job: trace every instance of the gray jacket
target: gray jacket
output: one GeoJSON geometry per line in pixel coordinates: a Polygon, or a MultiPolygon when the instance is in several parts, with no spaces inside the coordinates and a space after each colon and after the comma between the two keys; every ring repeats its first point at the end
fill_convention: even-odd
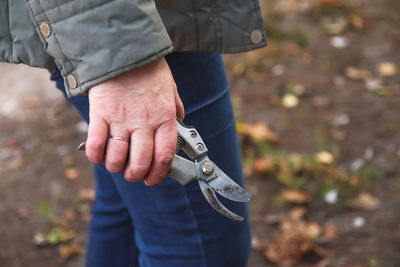
{"type": "Polygon", "coordinates": [[[90,87],[126,71],[152,61],[173,51],[199,50],[226,53],[249,51],[267,45],[258,0],[84,0],[0,0],[0,61],[15,63],[22,63],[43,68],[52,69],[58,68],[62,72],[69,97],[85,94],[90,87]]]}

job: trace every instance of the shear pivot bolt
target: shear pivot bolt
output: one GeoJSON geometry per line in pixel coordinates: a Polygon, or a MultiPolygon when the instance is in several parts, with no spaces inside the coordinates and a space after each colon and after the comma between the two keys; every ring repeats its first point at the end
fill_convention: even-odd
{"type": "Polygon", "coordinates": [[[197,150],[202,151],[204,150],[204,145],[200,143],[199,142],[196,146],[197,150]]]}
{"type": "Polygon", "coordinates": [[[214,169],[214,167],[212,163],[208,162],[204,162],[201,167],[202,168],[202,172],[207,175],[209,175],[213,173],[214,169]]]}
{"type": "Polygon", "coordinates": [[[195,131],[191,130],[189,133],[190,137],[195,138],[197,137],[197,133],[195,131]]]}

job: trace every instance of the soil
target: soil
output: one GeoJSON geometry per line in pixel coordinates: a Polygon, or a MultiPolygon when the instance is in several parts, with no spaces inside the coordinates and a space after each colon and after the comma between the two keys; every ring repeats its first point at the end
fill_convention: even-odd
{"type": "MultiPolygon", "coordinates": [[[[347,30],[339,35],[348,41],[347,47],[339,48],[331,46],[331,37],[323,30],[325,21],[339,16],[325,11],[292,11],[266,19],[286,32],[290,29],[304,33],[306,37],[288,34],[278,40],[278,32],[270,32],[270,47],[242,55],[225,56],[229,79],[238,119],[245,122],[265,122],[278,134],[281,148],[289,152],[310,154],[325,150],[333,152],[340,168],[350,170],[357,159],[363,158],[366,151],[373,151],[373,155],[365,164],[382,172],[381,178],[367,184],[363,190],[379,198],[382,204],[374,211],[360,211],[349,209],[336,210],[322,201],[314,201],[308,208],[307,218],[322,223],[333,222],[339,230],[339,236],[323,245],[330,253],[329,259],[324,262],[310,255],[294,266],[333,266],[394,267],[400,264],[400,197],[399,156],[400,140],[398,134],[400,127],[400,74],[383,78],[376,67],[382,62],[391,62],[400,67],[400,6],[396,0],[351,1],[350,8],[357,7],[344,17],[356,14],[363,19],[363,28],[347,30]],[[345,70],[350,66],[370,71],[370,78],[378,79],[384,86],[384,91],[372,92],[366,88],[366,80],[349,78],[345,70]],[[285,108],[281,103],[281,98],[292,84],[300,84],[305,92],[298,96],[299,104],[296,108],[285,108]],[[366,222],[362,227],[354,227],[354,220],[359,216],[366,222]],[[338,126],[338,118],[346,119],[338,126]]],[[[66,224],[77,233],[71,244],[85,246],[91,201],[82,201],[79,195],[82,189],[93,188],[92,171],[83,154],[75,152],[75,147],[86,137],[85,127],[78,115],[67,103],[49,80],[47,71],[21,66],[0,64],[0,102],[0,150],[0,267],[28,267],[84,266],[84,250],[77,256],[62,261],[57,245],[37,246],[33,240],[38,233],[48,233],[54,226],[54,221],[66,224]],[[50,210],[46,215],[42,208],[46,206],[50,210]]],[[[250,204],[254,236],[270,241],[279,231],[279,226],[267,223],[262,219],[269,214],[276,214],[289,210],[289,206],[276,205],[274,199],[283,186],[275,179],[252,175],[247,176],[247,185],[253,196],[250,204]]],[[[249,267],[276,266],[265,257],[263,251],[253,251],[249,267]]]]}

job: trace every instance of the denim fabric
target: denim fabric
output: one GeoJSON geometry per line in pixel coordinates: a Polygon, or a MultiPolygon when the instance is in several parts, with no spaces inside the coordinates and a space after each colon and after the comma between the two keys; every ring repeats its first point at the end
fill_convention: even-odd
{"type": "MultiPolygon", "coordinates": [[[[246,265],[249,256],[251,236],[247,204],[233,202],[220,197],[221,202],[234,212],[246,218],[243,222],[232,221],[219,214],[206,202],[196,181],[183,187],[172,179],[166,178],[160,185],[149,187],[142,182],[130,183],[125,181],[122,174],[112,175],[105,169],[104,164],[94,165],[96,182],[96,198],[93,206],[87,253],[87,267],[130,267],[135,266],[150,267],[195,267],[199,266],[214,267],[242,267],[246,265]]],[[[222,60],[219,54],[204,52],[183,52],[170,54],[166,58],[173,74],[186,112],[185,123],[196,127],[209,149],[209,157],[233,179],[244,186],[238,142],[229,89],[222,60]]],[[[84,96],[68,99],[78,110],[84,119],[88,122],[88,98],[84,96]]],[[[63,82],[59,72],[54,72],[51,78],[57,82],[57,87],[63,91],[63,82]]]]}

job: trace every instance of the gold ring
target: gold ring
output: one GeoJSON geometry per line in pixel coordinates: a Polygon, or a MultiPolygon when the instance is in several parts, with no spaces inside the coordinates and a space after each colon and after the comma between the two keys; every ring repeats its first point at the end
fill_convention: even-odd
{"type": "Polygon", "coordinates": [[[111,136],[110,135],[110,139],[112,139],[120,141],[129,142],[129,139],[121,137],[111,136]]]}

